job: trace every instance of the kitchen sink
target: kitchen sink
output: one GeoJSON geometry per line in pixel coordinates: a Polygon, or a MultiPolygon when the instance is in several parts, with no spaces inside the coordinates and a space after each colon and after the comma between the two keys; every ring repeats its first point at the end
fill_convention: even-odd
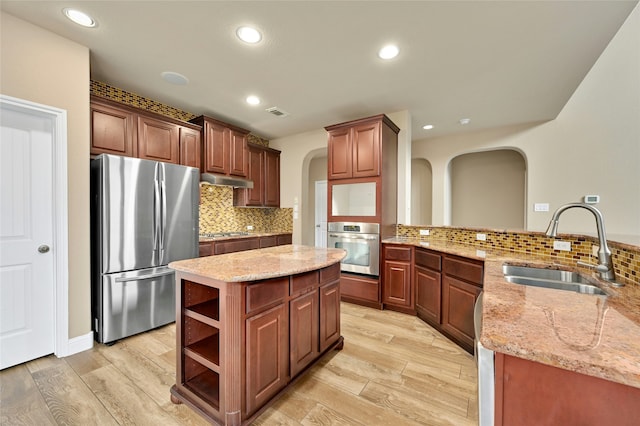
{"type": "Polygon", "coordinates": [[[507,282],[523,285],[570,291],[584,294],[603,295],[607,294],[594,284],[592,280],[578,273],[570,271],[539,268],[508,265],[503,265],[503,273],[507,282]]]}

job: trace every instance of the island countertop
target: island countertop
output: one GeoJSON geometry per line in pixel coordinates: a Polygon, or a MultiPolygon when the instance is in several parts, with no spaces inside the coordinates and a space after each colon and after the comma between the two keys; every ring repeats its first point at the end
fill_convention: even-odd
{"type": "Polygon", "coordinates": [[[226,282],[246,282],[297,274],[322,268],[340,262],[346,255],[346,251],[339,249],[321,248],[299,245],[285,245],[245,251],[214,256],[203,257],[172,262],[168,265],[171,269],[207,277],[226,282]]]}
{"type": "Polygon", "coordinates": [[[443,241],[433,241],[427,242],[409,238],[389,238],[381,242],[388,244],[405,244],[483,261],[485,265],[484,277],[483,324],[480,340],[488,349],[525,359],[640,388],[640,287],[629,281],[624,287],[616,288],[598,278],[595,273],[581,270],[582,274],[591,277],[596,284],[607,293],[607,297],[574,293],[508,283],[503,276],[502,265],[506,263],[517,265],[578,271],[574,264],[565,263],[558,259],[496,250],[443,241]]]}

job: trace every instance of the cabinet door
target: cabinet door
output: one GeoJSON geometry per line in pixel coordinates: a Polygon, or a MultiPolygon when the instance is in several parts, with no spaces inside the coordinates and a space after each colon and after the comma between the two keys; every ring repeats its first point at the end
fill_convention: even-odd
{"type": "Polygon", "coordinates": [[[476,300],[481,291],[480,287],[452,277],[444,275],[442,278],[442,289],[443,293],[442,302],[442,329],[458,340],[462,347],[469,351],[473,352],[474,338],[475,337],[474,330],[473,317],[474,305],[476,300]]]}
{"type": "Polygon", "coordinates": [[[230,165],[229,136],[227,128],[216,123],[205,121],[204,126],[204,139],[205,141],[203,146],[204,150],[204,172],[211,173],[228,174],[230,165]]]}
{"type": "Polygon", "coordinates": [[[381,123],[379,122],[369,123],[354,127],[353,132],[353,142],[352,175],[354,178],[379,176],[381,168],[380,160],[380,133],[381,123]]]}
{"type": "Polygon", "coordinates": [[[412,308],[413,303],[411,295],[411,282],[410,278],[411,264],[409,263],[384,260],[384,267],[383,300],[383,303],[388,304],[405,307],[412,308]]]}
{"type": "Polygon", "coordinates": [[[416,293],[415,305],[418,316],[422,319],[434,325],[439,325],[441,321],[441,274],[422,267],[416,266],[414,269],[414,282],[416,293]]]}
{"type": "Polygon", "coordinates": [[[133,113],[129,111],[95,103],[91,103],[91,140],[90,155],[97,155],[103,153],[134,157],[137,155],[135,122],[135,118],[133,113]]]}
{"type": "Polygon", "coordinates": [[[328,179],[335,179],[352,178],[352,155],[351,132],[349,128],[345,129],[340,129],[329,132],[328,145],[328,179]]]}
{"type": "Polygon", "coordinates": [[[265,189],[265,206],[270,207],[280,207],[280,154],[272,151],[265,151],[265,180],[264,185],[265,189]]]}
{"type": "Polygon", "coordinates": [[[319,312],[320,322],[319,326],[320,352],[324,351],[333,344],[340,338],[340,279],[330,282],[321,286],[319,290],[320,300],[320,308],[319,312]]]}
{"type": "Polygon", "coordinates": [[[179,163],[182,165],[199,168],[201,167],[200,146],[200,132],[196,130],[184,127],[180,127],[179,134],[179,140],[180,154],[179,163]]]}
{"type": "Polygon", "coordinates": [[[178,164],[179,160],[179,126],[175,124],[166,122],[153,118],[142,116],[138,116],[138,158],[178,164]]]}
{"type": "Polygon", "coordinates": [[[248,151],[249,159],[248,163],[249,167],[248,172],[248,178],[253,181],[254,189],[246,189],[246,199],[245,201],[247,206],[264,206],[264,157],[265,151],[259,148],[249,147],[248,151]]]}
{"type": "Polygon", "coordinates": [[[291,377],[295,376],[319,355],[318,331],[319,333],[319,313],[318,315],[319,304],[318,291],[314,289],[315,290],[290,301],[290,361],[291,377]]]}
{"type": "Polygon", "coordinates": [[[288,383],[289,340],[288,329],[288,305],[283,303],[246,320],[246,403],[246,416],[251,415],[288,383]]]}
{"type": "Polygon", "coordinates": [[[229,138],[230,163],[228,173],[232,175],[244,177],[248,177],[247,160],[248,151],[247,144],[247,138],[246,134],[233,130],[228,130],[229,138]]]}

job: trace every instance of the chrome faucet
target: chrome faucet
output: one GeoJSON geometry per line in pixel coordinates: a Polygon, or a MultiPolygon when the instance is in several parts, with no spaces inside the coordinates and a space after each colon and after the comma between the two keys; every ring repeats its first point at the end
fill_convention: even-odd
{"type": "MultiPolygon", "coordinates": [[[[603,217],[600,211],[591,205],[580,203],[569,203],[558,208],[553,215],[546,233],[550,237],[556,237],[559,220],[560,215],[565,211],[571,208],[582,208],[591,212],[595,217],[599,241],[598,260],[599,264],[595,268],[602,279],[615,283],[615,276],[612,261],[612,253],[609,248],[607,243],[603,217]]],[[[593,267],[593,265],[577,262],[581,265],[593,267]]],[[[622,284],[616,283],[616,287],[622,284]]]]}

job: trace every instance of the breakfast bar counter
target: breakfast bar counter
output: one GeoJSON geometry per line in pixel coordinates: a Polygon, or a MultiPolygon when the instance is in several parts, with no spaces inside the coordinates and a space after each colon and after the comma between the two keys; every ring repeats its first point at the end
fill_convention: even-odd
{"type": "Polygon", "coordinates": [[[176,322],[177,360],[176,383],[170,390],[173,403],[185,403],[211,422],[223,425],[249,424],[290,384],[329,351],[342,348],[343,339],[340,333],[340,262],[347,253],[342,250],[290,245],[191,259],[170,263],[169,267],[176,271],[176,322]]]}

